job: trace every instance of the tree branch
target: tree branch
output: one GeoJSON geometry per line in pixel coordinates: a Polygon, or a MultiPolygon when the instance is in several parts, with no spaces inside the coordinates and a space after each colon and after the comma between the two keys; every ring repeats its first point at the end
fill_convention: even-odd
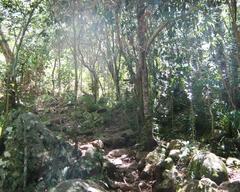
{"type": "Polygon", "coordinates": [[[1,24],[0,26],[0,48],[2,51],[6,61],[6,63],[12,63],[14,58],[14,56],[7,41],[3,32],[1,28],[1,24]]]}
{"type": "Polygon", "coordinates": [[[155,39],[159,34],[160,33],[165,29],[168,27],[169,27],[173,26],[176,20],[182,19],[187,16],[191,14],[197,10],[198,6],[193,6],[189,11],[188,13],[181,15],[173,19],[171,19],[167,21],[162,22],[153,33],[148,40],[146,44],[146,47],[145,48],[147,52],[149,51],[150,47],[154,41],[155,39]]]}

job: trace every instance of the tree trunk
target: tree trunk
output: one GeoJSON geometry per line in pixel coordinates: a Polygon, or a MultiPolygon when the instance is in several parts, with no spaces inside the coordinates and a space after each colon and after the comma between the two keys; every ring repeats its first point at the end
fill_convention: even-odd
{"type": "Polygon", "coordinates": [[[145,17],[145,6],[143,1],[138,2],[137,12],[137,16],[138,26],[137,30],[139,51],[138,60],[136,79],[136,86],[139,108],[140,127],[142,127],[140,132],[141,134],[141,142],[143,142],[144,147],[149,149],[153,147],[156,143],[153,138],[152,133],[152,120],[149,108],[149,104],[148,75],[148,68],[146,59],[147,55],[146,44],[147,44],[146,35],[147,29],[147,25],[145,17]]]}
{"type": "Polygon", "coordinates": [[[233,101],[237,109],[240,109],[240,91],[239,82],[240,62],[240,32],[239,27],[237,24],[237,17],[238,19],[237,12],[237,1],[235,0],[229,0],[231,1],[227,1],[232,22],[232,29],[233,35],[235,42],[235,46],[233,50],[233,61],[232,65],[233,81],[233,88],[232,90],[233,94],[233,101]]]}
{"type": "Polygon", "coordinates": [[[61,70],[61,52],[60,43],[60,39],[58,39],[57,56],[57,61],[56,61],[58,64],[58,74],[57,79],[58,93],[57,92],[58,96],[60,96],[62,87],[62,83],[61,70]]]}
{"type": "Polygon", "coordinates": [[[0,47],[4,55],[6,62],[9,67],[9,68],[6,73],[5,82],[6,91],[5,92],[5,111],[7,115],[8,111],[16,106],[16,92],[15,94],[16,86],[16,81],[14,77],[11,72],[12,72],[12,68],[10,68],[14,65],[15,61],[14,55],[10,48],[10,47],[0,27],[0,47]]]}
{"type": "Polygon", "coordinates": [[[52,93],[54,97],[55,94],[55,72],[57,63],[57,59],[55,59],[54,62],[53,66],[52,75],[51,74],[52,78],[52,93]]]}
{"type": "Polygon", "coordinates": [[[73,16],[72,21],[73,37],[73,53],[74,65],[75,79],[74,88],[75,102],[77,101],[78,93],[78,67],[77,50],[77,39],[76,26],[75,15],[76,17],[75,12],[75,1],[73,1],[74,5],[73,3],[73,16]]]}
{"type": "Polygon", "coordinates": [[[121,64],[121,57],[123,52],[123,48],[121,39],[120,28],[120,23],[119,8],[118,8],[115,13],[116,29],[116,37],[119,48],[118,52],[118,65],[117,62],[117,56],[115,59],[114,57],[115,72],[115,76],[114,80],[115,82],[116,96],[116,100],[119,101],[121,97],[120,86],[120,76],[119,72],[121,64]]]}

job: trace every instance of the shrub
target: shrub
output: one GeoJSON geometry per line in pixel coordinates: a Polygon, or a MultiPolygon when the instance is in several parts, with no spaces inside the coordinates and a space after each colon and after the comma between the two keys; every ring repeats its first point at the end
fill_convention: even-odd
{"type": "Polygon", "coordinates": [[[224,114],[223,114],[222,118],[220,120],[220,124],[221,128],[225,130],[229,135],[231,137],[237,137],[235,136],[239,137],[240,135],[240,111],[235,110],[233,111],[228,112],[224,114]]]}

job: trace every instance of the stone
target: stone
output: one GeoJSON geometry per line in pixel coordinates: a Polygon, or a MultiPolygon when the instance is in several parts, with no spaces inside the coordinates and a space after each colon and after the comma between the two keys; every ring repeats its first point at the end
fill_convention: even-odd
{"type": "Polygon", "coordinates": [[[104,148],[104,144],[102,140],[95,140],[90,143],[95,147],[99,149],[103,149],[104,148]]]}
{"type": "Polygon", "coordinates": [[[57,186],[50,190],[50,192],[107,192],[101,185],[93,181],[89,180],[75,179],[71,179],[73,180],[67,180],[60,183],[57,186]]]}
{"type": "Polygon", "coordinates": [[[154,171],[154,175],[156,179],[160,179],[161,178],[164,171],[167,170],[171,170],[174,164],[174,163],[172,159],[173,158],[167,157],[166,159],[162,161],[157,164],[155,169],[154,171]]]}
{"type": "Polygon", "coordinates": [[[233,167],[238,168],[240,167],[240,160],[236,158],[230,157],[228,157],[226,161],[226,165],[229,167],[233,167]]]}
{"type": "Polygon", "coordinates": [[[179,156],[181,162],[185,164],[183,165],[186,165],[190,162],[191,158],[191,150],[187,147],[185,147],[181,149],[181,154],[179,156]]]}
{"type": "Polygon", "coordinates": [[[23,160],[21,155],[19,156],[24,150],[22,144],[23,140],[22,136],[25,128],[28,146],[27,151],[30,158],[28,158],[28,174],[29,178],[28,182],[32,184],[31,189],[25,189],[29,191],[45,191],[62,181],[68,179],[98,177],[102,177],[102,165],[103,159],[102,152],[91,145],[93,149],[86,149],[87,153],[85,155],[77,148],[69,144],[69,143],[58,137],[43,124],[39,120],[37,116],[31,113],[22,113],[17,116],[13,123],[14,129],[11,133],[11,139],[6,141],[6,148],[12,157],[5,158],[13,165],[12,169],[6,172],[7,178],[13,178],[11,179],[7,179],[3,181],[4,192],[19,191],[13,186],[22,185],[22,164],[23,160]],[[12,185],[14,179],[16,181],[16,185],[12,185]],[[20,173],[17,175],[14,173],[20,173]],[[35,190],[32,189],[33,186],[35,190]]]}
{"type": "Polygon", "coordinates": [[[128,129],[117,133],[113,133],[110,138],[109,135],[103,135],[102,138],[103,143],[106,147],[117,148],[127,147],[132,146],[136,144],[136,135],[134,131],[130,129],[128,129]]]}
{"type": "Polygon", "coordinates": [[[142,163],[138,165],[140,171],[141,168],[142,170],[142,166],[144,162],[145,165],[140,175],[141,178],[144,179],[148,179],[155,175],[157,165],[161,164],[164,161],[165,157],[165,149],[163,150],[159,146],[152,151],[147,154],[143,162],[143,163],[142,163]]]}
{"type": "Polygon", "coordinates": [[[203,178],[200,180],[191,180],[186,182],[183,187],[182,187],[177,191],[180,192],[194,192],[192,191],[197,192],[218,192],[217,188],[217,184],[208,178],[203,178]]]}
{"type": "Polygon", "coordinates": [[[167,148],[170,152],[172,150],[175,149],[180,149],[185,145],[184,142],[178,139],[174,140],[171,140],[168,145],[167,148]]]}
{"type": "Polygon", "coordinates": [[[218,184],[228,180],[228,177],[227,168],[224,163],[219,157],[212,153],[203,151],[198,151],[193,157],[189,165],[189,175],[194,179],[200,179],[203,177],[210,178],[210,179],[218,184]]]}
{"type": "Polygon", "coordinates": [[[165,159],[162,163],[162,167],[165,169],[170,170],[173,166],[174,165],[173,161],[171,157],[169,157],[165,159]]]}
{"type": "Polygon", "coordinates": [[[145,168],[146,164],[146,160],[144,159],[142,159],[138,162],[137,167],[138,171],[140,171],[140,172],[145,168]]]}
{"type": "Polygon", "coordinates": [[[158,147],[152,151],[148,153],[145,159],[147,163],[152,164],[157,164],[165,159],[165,150],[162,150],[162,149],[158,147]]]}
{"type": "Polygon", "coordinates": [[[152,177],[154,168],[154,165],[147,163],[140,175],[140,178],[146,180],[146,179],[150,179],[152,177]]]}
{"type": "Polygon", "coordinates": [[[218,187],[218,191],[219,190],[223,192],[239,192],[240,190],[240,180],[236,180],[236,181],[229,182],[231,181],[224,182],[218,187]]]}
{"type": "Polygon", "coordinates": [[[178,149],[172,149],[169,153],[169,157],[170,157],[176,162],[180,157],[181,151],[178,149]]]}
{"type": "Polygon", "coordinates": [[[165,170],[162,175],[162,178],[158,179],[157,180],[153,186],[152,192],[176,192],[177,181],[178,173],[178,172],[175,167],[171,167],[173,168],[170,170],[165,170]]]}

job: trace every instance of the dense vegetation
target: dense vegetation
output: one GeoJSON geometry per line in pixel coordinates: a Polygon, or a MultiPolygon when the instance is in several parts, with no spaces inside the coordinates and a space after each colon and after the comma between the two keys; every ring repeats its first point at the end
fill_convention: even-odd
{"type": "MultiPolygon", "coordinates": [[[[162,140],[182,139],[189,140],[193,143],[199,141],[217,154],[225,157],[234,156],[239,158],[240,146],[239,140],[240,136],[240,2],[235,0],[84,0],[0,0],[0,151],[3,158],[0,158],[0,172],[3,188],[16,180],[10,191],[32,190],[33,181],[26,178],[28,154],[34,153],[34,147],[29,146],[27,141],[38,140],[37,134],[29,131],[29,139],[26,135],[33,125],[31,121],[27,124],[21,114],[28,112],[37,113],[44,124],[57,132],[58,137],[78,143],[78,135],[85,135],[94,134],[101,136],[103,127],[124,127],[133,131],[139,150],[151,150],[162,140]],[[13,178],[6,178],[13,173],[13,178]],[[20,165],[16,159],[21,158],[20,165]],[[18,149],[16,143],[21,144],[18,149]]],[[[39,154],[44,152],[36,150],[39,154]]],[[[28,170],[34,165],[29,165],[28,170]]]]}

